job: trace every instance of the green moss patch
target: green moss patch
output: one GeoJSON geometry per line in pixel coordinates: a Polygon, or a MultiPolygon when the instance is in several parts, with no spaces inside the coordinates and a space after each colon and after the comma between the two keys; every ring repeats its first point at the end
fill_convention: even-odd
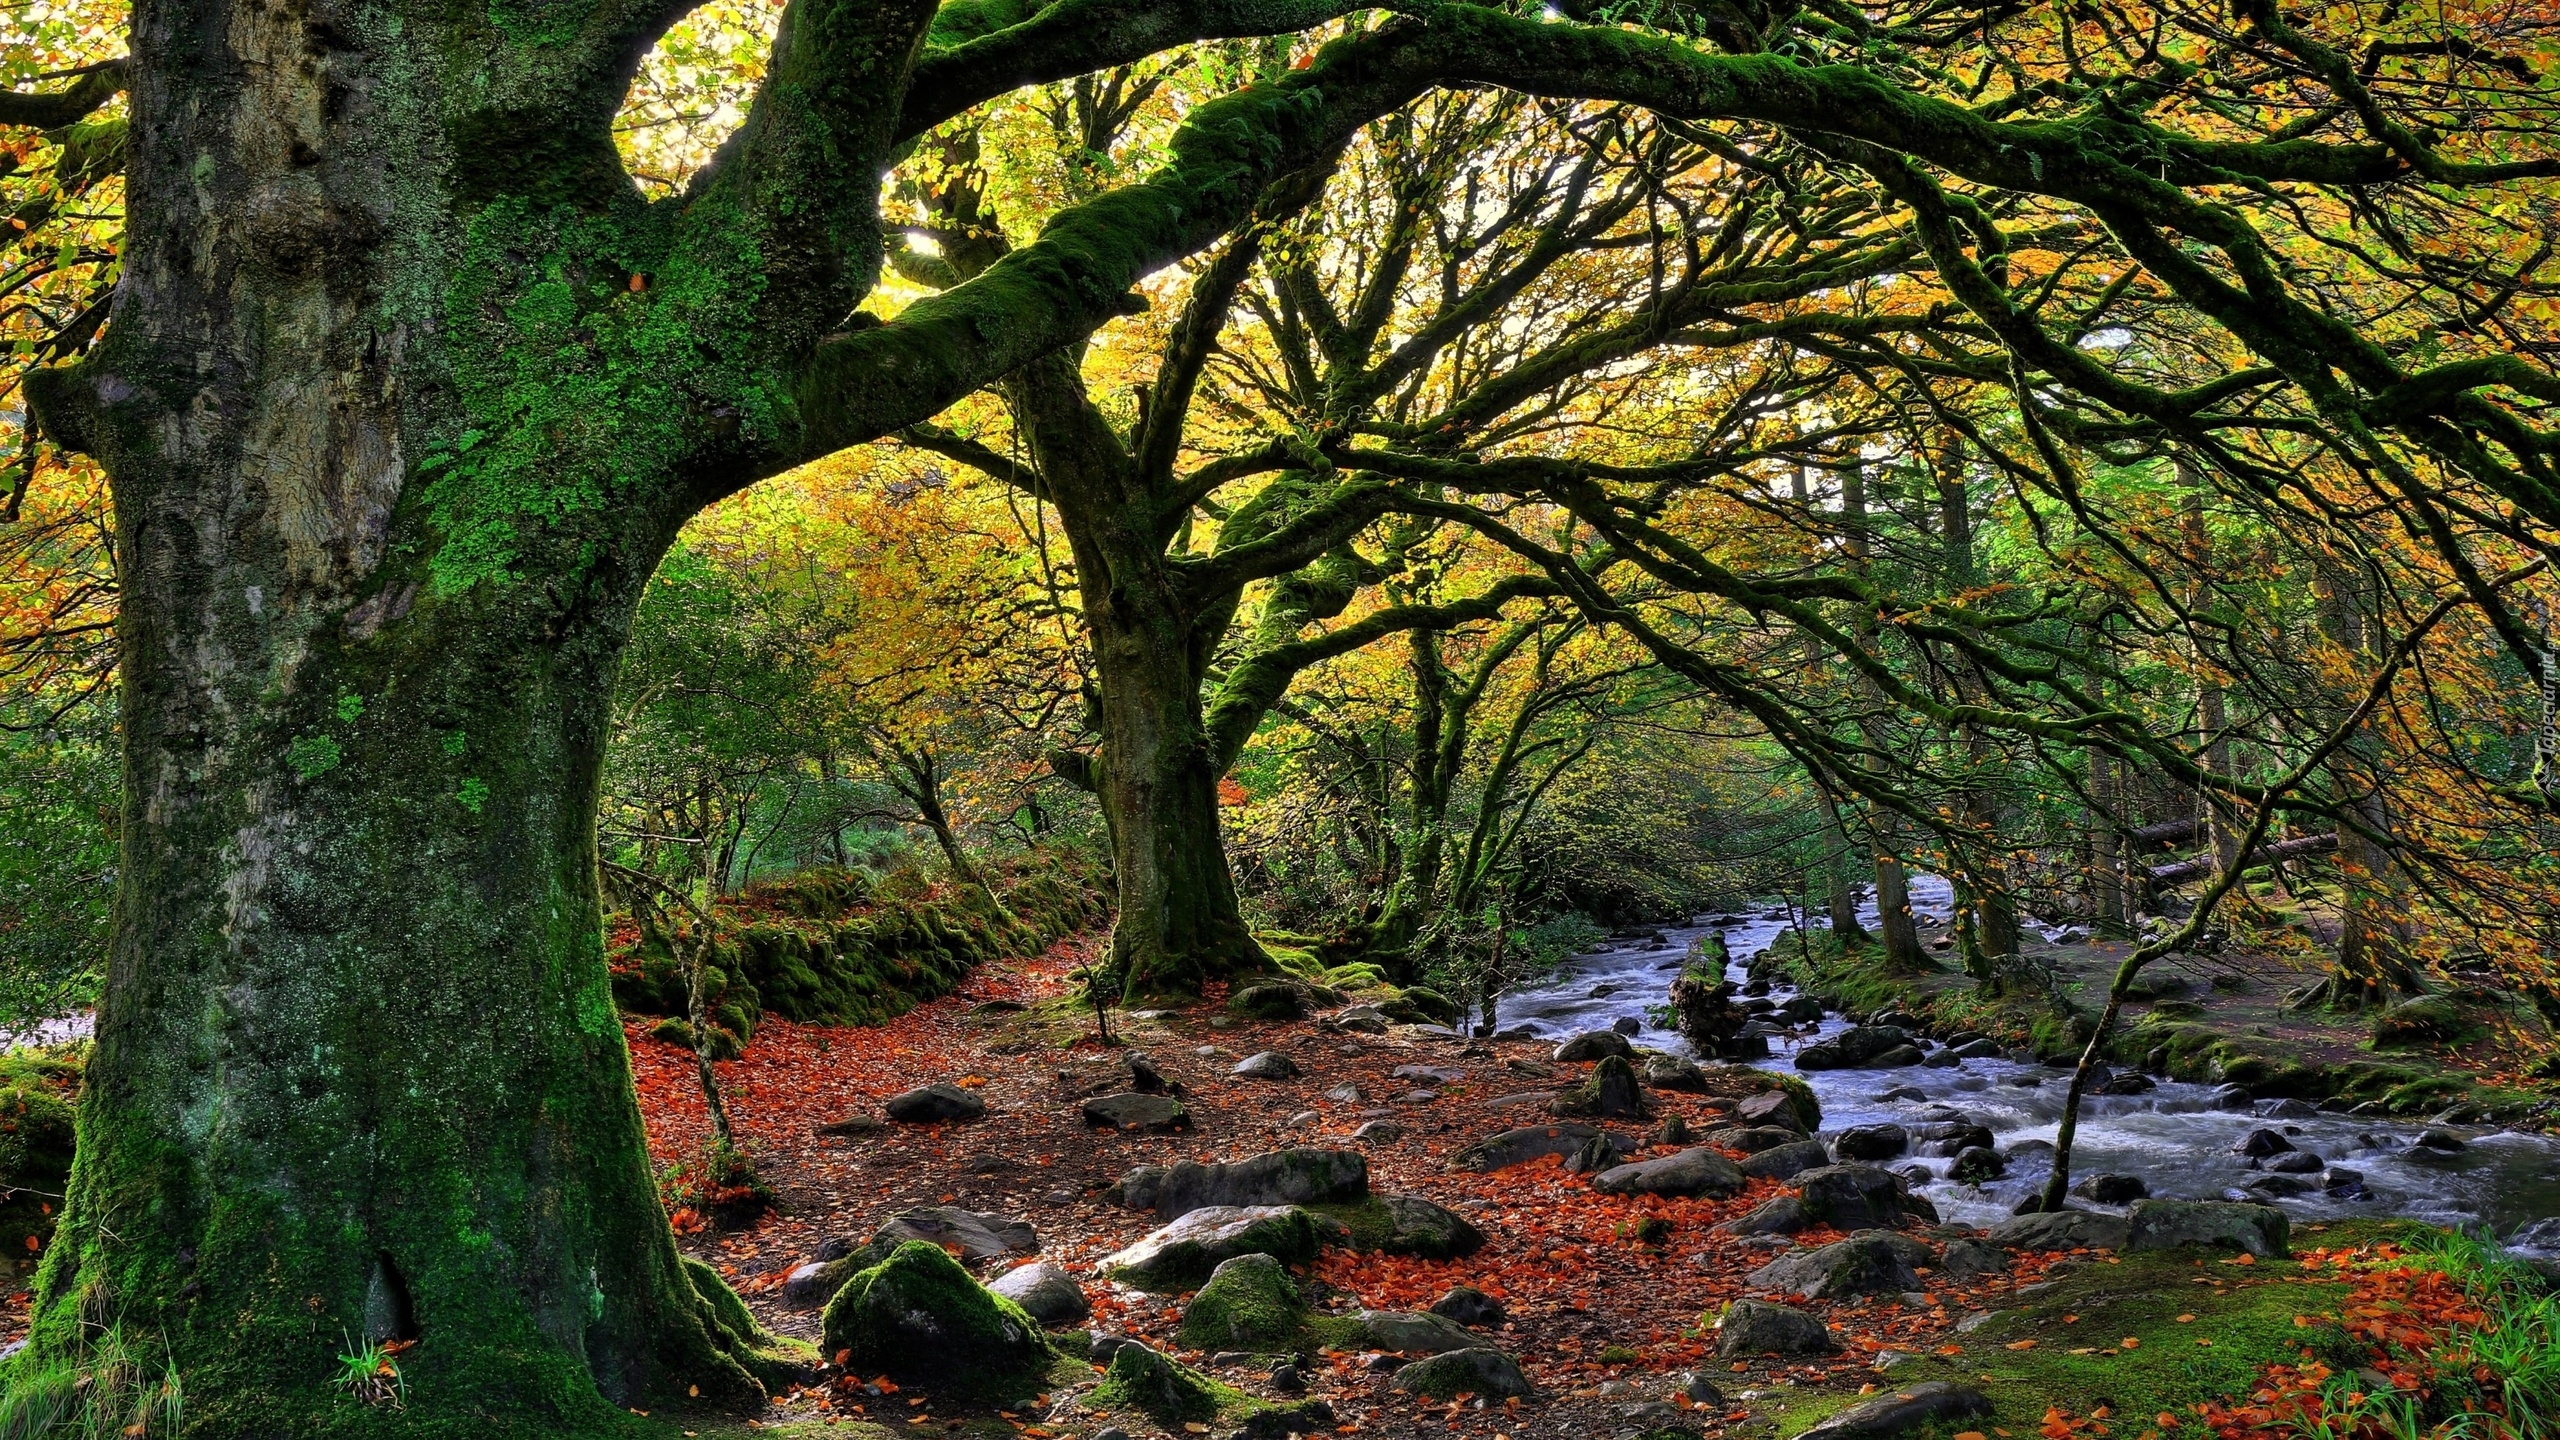
{"type": "MultiPolygon", "coordinates": [[[[2136,1426],[2162,1410],[2186,1415],[2192,1404],[2247,1395],[2269,1362],[2299,1363],[2305,1351],[2339,1369],[2365,1363],[2367,1353],[2332,1321],[2352,1288],[2326,1270],[2308,1271],[2292,1260],[2229,1264],[2226,1256],[2188,1251],[2128,1255],[2069,1274],[1955,1339],[1963,1353],[1907,1359],[1891,1368],[1889,1383],[1906,1386],[1931,1380],[1973,1385],[1994,1402],[1993,1422],[2027,1432],[2052,1405],[2083,1416],[2104,1404],[2136,1426]]],[[[1792,1435],[1860,1400],[1846,1392],[1805,1396],[1776,1415],[1779,1435],[1792,1435]]],[[[2331,1246],[2404,1238],[2424,1228],[2399,1222],[2357,1222],[2330,1226],[2317,1240],[2331,1246]]]]}
{"type": "Polygon", "coordinates": [[[86,1046],[12,1050],[0,1055],[0,1268],[0,1279],[8,1279],[33,1268],[36,1255],[49,1243],[68,1183],[74,1145],[74,1105],[86,1056],[86,1046]]]}
{"type": "Polygon", "coordinates": [[[989,1292],[940,1247],[914,1240],[899,1246],[884,1262],[854,1274],[822,1311],[822,1350],[832,1357],[841,1353],[849,1371],[879,1372],[933,1395],[1005,1404],[1042,1389],[1055,1356],[1037,1323],[1011,1301],[989,1292]]]}
{"type": "Polygon", "coordinates": [[[1256,1408],[1251,1398],[1142,1345],[1125,1345],[1114,1355],[1104,1378],[1089,1397],[1089,1405],[1103,1411],[1135,1410],[1169,1430],[1256,1408]]]}

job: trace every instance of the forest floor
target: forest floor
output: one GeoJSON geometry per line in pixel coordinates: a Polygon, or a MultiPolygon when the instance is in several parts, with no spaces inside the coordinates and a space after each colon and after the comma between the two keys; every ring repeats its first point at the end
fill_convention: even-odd
{"type": "MultiPolygon", "coordinates": [[[[726,1274],[770,1328],[814,1339],[818,1313],[783,1304],[783,1277],[833,1237],[859,1242],[899,1210],[937,1203],[1025,1219],[1037,1229],[1039,1254],[1076,1274],[1093,1302],[1092,1330],[1131,1336],[1273,1402],[1323,1398],[1343,1432],[1384,1436],[1573,1437],[1657,1434],[1667,1418],[1704,1435],[1792,1436],[1837,1410],[1935,1378],[1979,1388],[1999,1407],[1991,1417],[1911,1433],[2072,1434],[2112,1412],[2124,1437],[2216,1431],[2195,1406],[2280,1393],[2292,1366],[2362,1363],[2356,1345],[2305,1350],[2306,1325],[2338,1342],[2352,1256],[2392,1245],[2408,1227],[2369,1223],[2300,1227],[2294,1257],[2239,1268],[2184,1256],[2017,1252],[2007,1273],[1958,1281],[1924,1270],[1922,1292],[1841,1302],[1803,1301],[1833,1327],[1841,1352],[1812,1361],[1716,1357],[1714,1319],[1782,1242],[1725,1235],[1712,1228],[1782,1191],[1765,1179],[1729,1201],[1604,1195],[1550,1158],[1483,1176],[1450,1168],[1451,1151],[1545,1115],[1531,1095],[1579,1082],[1589,1067],[1552,1062],[1547,1044],[1466,1040],[1410,1025],[1376,1035],[1230,1017],[1214,995],[1189,1008],[1115,1017],[1115,1039],[1142,1050],[1184,1087],[1193,1133],[1152,1136],[1089,1129],[1078,1111],[1084,1098],[1124,1088],[1123,1049],[1101,1044],[1089,1016],[1059,1003],[1090,942],[1075,939],[1031,960],[982,966],[961,990],[881,1026],[853,1029],[765,1021],[747,1055],[718,1067],[737,1130],[779,1198],[776,1209],[733,1233],[681,1215],[687,1248],[726,1274]],[[1305,1395],[1273,1393],[1259,1371],[1186,1350],[1175,1337],[1180,1302],[1117,1288],[1093,1275],[1096,1262],[1155,1228],[1153,1216],[1116,1205],[1103,1192],[1136,1164],[1230,1160],[1290,1145],[1349,1146],[1358,1126],[1385,1117],[1405,1127],[1402,1139],[1360,1142],[1375,1193],[1416,1195],[1467,1215],[1489,1239],[1467,1259],[1425,1260],[1326,1250],[1311,1269],[1321,1307],[1419,1309],[1460,1283],[1504,1301],[1509,1316],[1487,1339],[1519,1361],[1538,1394],[1515,1405],[1424,1403],[1392,1390],[1378,1357],[1335,1352],[1307,1367],[1305,1395]],[[885,1096],[935,1081],[966,1086],[987,1102],[983,1120],[948,1126],[882,1125],[838,1139],[818,1128],[877,1113],[885,1096]],[[1232,1076],[1239,1059],[1266,1049],[1289,1055],[1300,1074],[1278,1082],[1232,1076]],[[1395,1072],[1410,1065],[1445,1072],[1430,1081],[1395,1072]],[[1367,1098],[1332,1097],[1348,1081],[1367,1098]]],[[[1142,1437],[1158,1430],[1134,1413],[1095,1417],[1073,1405],[1079,1367],[1066,1367],[1038,1415],[949,1412],[928,1392],[865,1393],[854,1376],[788,1393],[759,1424],[765,1432],[855,1434],[874,1428],[1092,1437],[1117,1424],[1142,1437]]],[[[631,1042],[654,1149],[670,1163],[700,1147],[706,1122],[688,1051],[646,1038],[635,1024],[631,1042]]],[[[1652,1092],[1658,1110],[1705,1129],[1719,1118],[1710,1096],[1652,1092]]],[[[1842,1238],[1818,1228],[1794,1237],[1801,1246],[1842,1238]]],[[[1921,1231],[1939,1242],[1970,1230],[1921,1231]]]]}

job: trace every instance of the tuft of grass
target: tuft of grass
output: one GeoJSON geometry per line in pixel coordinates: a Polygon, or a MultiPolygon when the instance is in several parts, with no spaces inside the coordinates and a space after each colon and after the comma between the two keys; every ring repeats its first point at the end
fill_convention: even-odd
{"type": "Polygon", "coordinates": [[[2539,1274],[2510,1256],[2493,1241],[2463,1232],[2426,1231],[2413,1238],[2406,1251],[2410,1260],[2456,1279],[2484,1313],[2485,1323],[2444,1336],[2426,1356],[2446,1397],[2490,1402],[2503,1411],[2510,1430],[2528,1440],[2560,1438],[2560,1297],[2539,1274]]]}
{"type": "Polygon", "coordinates": [[[406,1403],[405,1381],[397,1363],[397,1355],[409,1347],[409,1342],[351,1341],[342,1333],[342,1342],[347,1348],[338,1355],[339,1367],[332,1384],[363,1405],[398,1408],[406,1403]]]}
{"type": "Polygon", "coordinates": [[[184,1389],[176,1368],[128,1341],[120,1327],[108,1327],[77,1354],[23,1352],[0,1368],[0,1440],[157,1440],[178,1435],[184,1419],[184,1389]]]}

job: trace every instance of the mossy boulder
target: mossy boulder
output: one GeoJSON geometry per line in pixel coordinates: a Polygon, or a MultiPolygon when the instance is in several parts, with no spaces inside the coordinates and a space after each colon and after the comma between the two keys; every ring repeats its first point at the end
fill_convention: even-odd
{"type": "Polygon", "coordinates": [[[74,1154],[74,1103],[81,1077],[83,1051],[21,1049],[0,1056],[0,1279],[10,1274],[10,1267],[24,1262],[29,1268],[53,1232],[74,1154]]]}
{"type": "Polygon", "coordinates": [[[2446,1044],[2461,1040],[2478,1028],[2451,999],[2437,994],[2412,999],[2388,1008],[2374,1021],[2373,1042],[2377,1049],[2446,1044]]]}
{"type": "Polygon", "coordinates": [[[830,1357],[843,1352],[848,1371],[880,1373],[938,1394],[1008,1402],[1039,1386],[1055,1356],[1038,1323],[1016,1304],[983,1288],[951,1255],[934,1245],[912,1240],[897,1247],[884,1262],[855,1274],[825,1307],[822,1316],[823,1349],[830,1357]]]}
{"type": "Polygon", "coordinates": [[[1400,1023],[1454,1025],[1463,1013],[1456,1003],[1435,991],[1421,986],[1404,988],[1392,998],[1381,1003],[1381,1008],[1390,1020],[1400,1023]]]}
{"type": "Polygon", "coordinates": [[[1279,1260],[1263,1253],[1239,1255],[1221,1263],[1183,1311],[1178,1334],[1185,1346],[1203,1350],[1280,1351],[1298,1348],[1308,1312],[1297,1286],[1279,1260]]]}
{"type": "Polygon", "coordinates": [[[1646,1118],[1651,1107],[1629,1059],[1612,1054],[1601,1059],[1585,1083],[1559,1094],[1552,1103],[1552,1112],[1562,1116],[1590,1118],[1646,1118]]]}
{"type": "Polygon", "coordinates": [[[1169,1430],[1214,1419],[1223,1410],[1250,1404],[1248,1398],[1143,1345],[1132,1343],[1121,1346],[1113,1355],[1106,1374],[1087,1399],[1090,1406],[1104,1410],[1134,1409],[1169,1430]]]}

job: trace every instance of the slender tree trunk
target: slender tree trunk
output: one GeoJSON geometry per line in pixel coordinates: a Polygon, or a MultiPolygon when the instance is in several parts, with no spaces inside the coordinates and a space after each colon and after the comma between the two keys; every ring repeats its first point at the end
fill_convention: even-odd
{"type": "MultiPolygon", "coordinates": [[[[1871,826],[1880,933],[1888,969],[1917,970],[1925,965],[1909,900],[1907,875],[1898,852],[1900,825],[1891,812],[1875,810],[1871,826]]],[[[1842,469],[1842,521],[1845,548],[1861,574],[1866,570],[1869,551],[1866,480],[1862,466],[1852,464],[1842,469]]],[[[1871,613],[1853,617],[1853,630],[1864,644],[1874,645],[1878,623],[1871,613]]],[[[1873,719],[1866,722],[1865,736],[1869,745],[1881,751],[1890,741],[1873,719]]],[[[1871,681],[1860,681],[1871,709],[1882,700],[1871,681]]]]}
{"type": "Polygon", "coordinates": [[[2121,807],[2118,791],[2119,763],[2106,751],[2093,749],[2089,752],[2091,796],[2098,812],[2090,829],[2093,855],[2091,870],[2092,905],[2097,932],[2105,936],[2118,936],[2126,932],[2128,920],[2124,879],[2124,841],[2119,827],[2121,807]]]}
{"type": "MultiPolygon", "coordinates": [[[[2377,785],[2378,743],[2369,723],[2340,748],[2327,769],[2332,785],[2348,809],[2336,826],[2341,932],[2339,948],[2329,981],[2309,998],[2350,1006],[2376,1005],[2423,988],[2419,972],[2409,953],[2405,884],[2389,851],[2371,837],[2392,833],[2388,806],[2377,785]]],[[[2368,619],[2354,576],[2326,567],[2315,577],[2322,628],[2331,641],[2368,664],[2374,658],[2368,619]]]]}
{"type": "Polygon", "coordinates": [[[1857,898],[1852,847],[1836,799],[1826,791],[1821,794],[1825,823],[1824,832],[1825,862],[1823,867],[1830,927],[1835,940],[1844,947],[1866,943],[1867,935],[1857,916],[1857,898]]]}

